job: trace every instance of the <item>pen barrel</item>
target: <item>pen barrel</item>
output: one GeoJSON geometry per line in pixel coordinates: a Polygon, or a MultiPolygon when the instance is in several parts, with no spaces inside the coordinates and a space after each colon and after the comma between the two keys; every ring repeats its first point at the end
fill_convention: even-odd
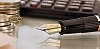
{"type": "Polygon", "coordinates": [[[83,17],[75,19],[67,20],[61,20],[58,22],[61,26],[61,32],[58,32],[62,35],[64,34],[77,33],[82,33],[89,32],[98,31],[99,27],[99,22],[97,18],[95,17],[97,16],[90,16],[86,17],[83,17]]]}

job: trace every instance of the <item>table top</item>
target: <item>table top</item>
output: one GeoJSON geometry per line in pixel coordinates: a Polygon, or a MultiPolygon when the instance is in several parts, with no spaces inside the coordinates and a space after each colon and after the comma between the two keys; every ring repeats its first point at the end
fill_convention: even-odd
{"type": "MultiPolygon", "coordinates": [[[[42,42],[44,43],[40,43],[36,45],[32,44],[35,42],[33,42],[36,38],[34,40],[34,37],[32,37],[32,40],[28,40],[26,41],[24,40],[24,43],[19,43],[21,44],[25,44],[22,46],[25,46],[19,49],[30,49],[28,48],[35,49],[100,49],[100,33],[99,35],[100,32],[91,32],[93,33],[81,34],[82,33],[72,35],[72,34],[65,35],[59,36],[58,37],[59,34],[58,33],[54,35],[51,35],[57,39],[47,39],[49,40],[42,42]]],[[[25,25],[35,27],[40,26],[44,24],[52,23],[56,23],[59,21],[57,20],[51,19],[41,18],[37,18],[23,17],[23,25],[25,25]]],[[[28,37],[31,36],[30,34],[28,37]]],[[[37,36],[40,37],[42,36],[37,36]]],[[[23,38],[25,39],[27,38],[23,38]]]]}
{"type": "Polygon", "coordinates": [[[36,26],[40,26],[44,24],[49,24],[50,22],[50,24],[54,23],[58,23],[58,20],[45,18],[41,18],[31,17],[22,17],[23,19],[23,24],[26,25],[35,27],[36,26]]]}

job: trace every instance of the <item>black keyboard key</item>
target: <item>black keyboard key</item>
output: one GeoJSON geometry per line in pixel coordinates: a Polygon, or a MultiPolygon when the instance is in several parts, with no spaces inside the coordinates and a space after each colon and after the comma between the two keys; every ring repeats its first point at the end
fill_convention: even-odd
{"type": "Polygon", "coordinates": [[[67,5],[67,2],[59,2],[61,1],[55,3],[58,4],[67,5]]]}
{"type": "Polygon", "coordinates": [[[95,3],[92,1],[85,1],[84,5],[85,4],[90,4],[94,5],[95,3]]]}
{"type": "Polygon", "coordinates": [[[83,1],[79,0],[73,0],[72,3],[81,3],[83,1]]]}
{"type": "Polygon", "coordinates": [[[42,3],[41,6],[41,8],[51,8],[52,6],[52,4],[48,3],[42,3]]]}
{"type": "Polygon", "coordinates": [[[64,2],[69,2],[71,0],[59,0],[57,1],[64,2]]]}
{"type": "Polygon", "coordinates": [[[92,12],[93,10],[93,8],[91,7],[83,7],[82,10],[84,12],[92,12]]]}
{"type": "Polygon", "coordinates": [[[36,2],[31,2],[30,5],[30,7],[35,7],[39,4],[36,2]]]}
{"type": "Polygon", "coordinates": [[[68,10],[74,11],[78,11],[79,10],[79,6],[70,6],[69,5],[68,10]]]}
{"type": "Polygon", "coordinates": [[[78,3],[70,3],[71,6],[80,6],[82,4],[78,3]]]}
{"type": "Polygon", "coordinates": [[[65,9],[66,5],[56,4],[54,6],[55,9],[65,9]]]}
{"type": "Polygon", "coordinates": [[[47,0],[43,1],[43,3],[54,3],[54,1],[50,0],[47,0]]]}
{"type": "Polygon", "coordinates": [[[85,4],[82,6],[87,7],[94,7],[94,5],[89,4],[85,4]]]}
{"type": "Polygon", "coordinates": [[[95,2],[95,0],[82,0],[85,1],[90,1],[95,2]]]}

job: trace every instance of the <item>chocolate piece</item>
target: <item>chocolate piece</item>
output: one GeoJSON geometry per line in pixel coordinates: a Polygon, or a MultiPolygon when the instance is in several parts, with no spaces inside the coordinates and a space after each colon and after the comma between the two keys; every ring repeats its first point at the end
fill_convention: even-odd
{"type": "Polygon", "coordinates": [[[92,1],[86,1],[85,4],[90,4],[94,5],[95,3],[92,1]]]}
{"type": "Polygon", "coordinates": [[[66,6],[65,5],[57,4],[53,6],[55,7],[53,8],[58,9],[64,9],[66,6]]]}
{"type": "Polygon", "coordinates": [[[51,8],[52,4],[48,3],[42,3],[41,6],[41,8],[51,8]]]}
{"type": "Polygon", "coordinates": [[[70,6],[69,5],[68,10],[74,11],[78,11],[79,10],[79,6],[70,6]]]}
{"type": "Polygon", "coordinates": [[[54,1],[50,0],[47,0],[43,1],[43,3],[54,3],[54,1]]]}
{"type": "Polygon", "coordinates": [[[80,6],[80,3],[70,3],[70,5],[75,6],[80,6]]]}
{"type": "Polygon", "coordinates": [[[94,5],[89,4],[85,4],[82,6],[87,7],[94,7],[94,5]]]}
{"type": "Polygon", "coordinates": [[[68,3],[64,2],[56,2],[56,4],[61,4],[66,5],[68,3]]]}
{"type": "Polygon", "coordinates": [[[81,3],[81,1],[79,0],[74,0],[76,1],[72,1],[72,3],[81,3]]]}
{"type": "Polygon", "coordinates": [[[82,11],[87,12],[92,12],[93,10],[93,8],[91,7],[83,7],[82,11]]]}

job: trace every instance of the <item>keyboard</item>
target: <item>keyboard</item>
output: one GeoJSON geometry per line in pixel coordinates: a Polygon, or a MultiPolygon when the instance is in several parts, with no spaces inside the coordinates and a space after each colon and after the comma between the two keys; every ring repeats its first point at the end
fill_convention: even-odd
{"type": "Polygon", "coordinates": [[[81,17],[90,16],[97,15],[100,11],[100,1],[98,0],[40,0],[36,5],[34,4],[35,5],[31,4],[33,1],[29,1],[28,3],[25,4],[27,5],[21,6],[21,14],[24,15],[22,14],[26,15],[30,15],[32,18],[32,16],[35,17],[33,16],[46,17],[50,18],[63,19],[69,19],[81,17]]]}

